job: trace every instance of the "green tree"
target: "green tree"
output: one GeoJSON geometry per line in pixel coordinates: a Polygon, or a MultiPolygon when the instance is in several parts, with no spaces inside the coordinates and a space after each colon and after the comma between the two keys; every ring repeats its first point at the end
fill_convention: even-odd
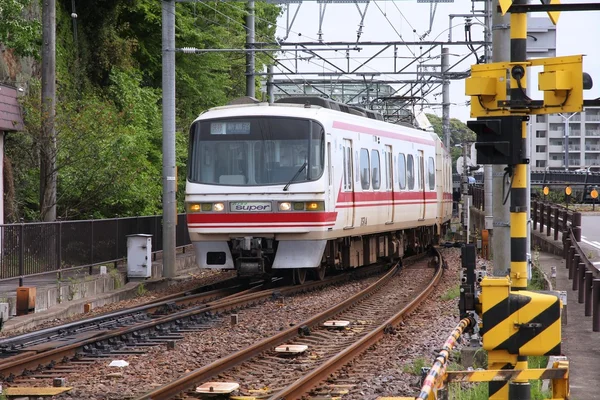
{"type": "MultiPolygon", "coordinates": [[[[476,138],[476,134],[468,128],[466,124],[455,118],[450,118],[450,150],[452,158],[453,167],[453,171],[456,172],[456,161],[462,154],[462,149],[460,146],[465,142],[474,142],[476,138]]],[[[434,114],[426,114],[436,134],[444,141],[442,123],[442,119],[434,114]]]]}
{"type": "Polygon", "coordinates": [[[29,15],[31,12],[32,0],[0,0],[0,41],[8,51],[17,56],[39,56],[39,47],[41,44],[41,23],[36,19],[32,19],[29,15]]]}
{"type": "MultiPolygon", "coordinates": [[[[58,138],[57,170],[58,174],[58,215],[68,219],[152,214],[161,212],[162,169],[161,82],[162,61],[161,38],[161,3],[154,0],[88,0],[77,8],[77,42],[71,15],[71,0],[57,0],[57,110],[56,127],[58,138]]],[[[185,170],[189,124],[205,109],[222,104],[245,93],[245,58],[243,52],[210,53],[198,55],[178,53],[176,57],[177,122],[176,149],[180,194],[185,184],[185,170]]],[[[39,162],[40,102],[39,75],[30,79],[27,96],[22,99],[26,127],[23,133],[8,136],[6,143],[8,182],[6,186],[12,190],[7,221],[39,219],[39,190],[33,182],[39,182],[39,162]]],[[[244,48],[245,39],[244,20],[246,13],[243,4],[232,2],[177,3],[176,30],[177,47],[216,48],[244,48]]],[[[36,8],[32,0],[0,0],[0,42],[20,55],[38,55],[40,46],[39,15],[27,13],[25,7],[36,8]],[[16,23],[23,29],[13,29],[9,26],[16,23]]],[[[256,4],[257,41],[273,42],[279,7],[261,2],[256,4]]],[[[257,54],[256,70],[263,70],[270,59],[268,54],[257,54]]],[[[179,196],[180,206],[184,196],[179,196]]]]}

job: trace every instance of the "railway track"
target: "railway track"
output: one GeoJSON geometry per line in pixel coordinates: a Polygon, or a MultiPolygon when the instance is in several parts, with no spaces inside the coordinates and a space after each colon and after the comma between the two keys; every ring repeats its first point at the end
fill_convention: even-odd
{"type": "MultiPolygon", "coordinates": [[[[36,380],[49,378],[77,372],[77,364],[89,364],[100,358],[115,357],[131,354],[141,354],[148,347],[172,342],[183,338],[182,333],[208,330],[219,313],[254,305],[276,296],[287,296],[346,281],[358,276],[372,274],[382,270],[382,265],[353,273],[331,277],[321,281],[313,282],[300,286],[281,287],[262,289],[257,286],[244,290],[229,287],[198,294],[184,295],[185,299],[173,298],[134,308],[136,313],[140,307],[156,312],[148,319],[143,319],[134,324],[127,326],[114,325],[109,329],[90,329],[90,320],[69,324],[70,328],[79,326],[83,330],[71,335],[64,335],[48,342],[48,331],[43,335],[33,332],[29,339],[39,336],[33,340],[16,337],[7,339],[6,348],[20,346],[19,353],[0,361],[0,378],[5,382],[36,380]],[[211,298],[216,299],[203,303],[189,306],[192,296],[195,302],[211,298]],[[178,302],[188,303],[188,308],[179,310],[178,302]],[[35,344],[35,340],[42,340],[42,344],[35,344]]],[[[62,327],[48,328],[55,332],[61,332],[62,327]]],[[[124,310],[116,313],[130,314],[133,310],[124,310]]]]}
{"type": "Polygon", "coordinates": [[[168,399],[182,395],[197,398],[196,387],[208,381],[229,382],[239,385],[239,393],[257,398],[282,399],[294,399],[302,397],[326,378],[379,340],[396,325],[432,291],[442,275],[442,260],[438,252],[434,268],[424,268],[429,264],[427,260],[412,259],[413,266],[405,267],[401,273],[397,265],[371,286],[341,303],[275,335],[185,375],[178,379],[143,395],[137,399],[168,399]],[[339,329],[321,326],[325,322],[332,319],[349,321],[353,324],[348,328],[339,329]],[[417,293],[415,296],[405,296],[397,289],[410,284],[417,293]],[[295,346],[306,346],[305,352],[294,355],[293,350],[305,348],[295,346]]]}
{"type": "MultiPolygon", "coordinates": [[[[12,357],[26,351],[32,351],[31,346],[42,347],[41,344],[58,340],[67,341],[69,337],[76,336],[89,331],[107,330],[131,325],[142,321],[151,319],[153,315],[160,313],[166,308],[183,308],[188,306],[213,300],[241,291],[244,285],[235,277],[199,287],[195,289],[180,292],[149,301],[139,306],[82,319],[77,321],[10,337],[0,339],[0,363],[4,362],[6,358],[12,357]]],[[[248,288],[254,288],[263,283],[262,281],[247,283],[248,288]]]]}

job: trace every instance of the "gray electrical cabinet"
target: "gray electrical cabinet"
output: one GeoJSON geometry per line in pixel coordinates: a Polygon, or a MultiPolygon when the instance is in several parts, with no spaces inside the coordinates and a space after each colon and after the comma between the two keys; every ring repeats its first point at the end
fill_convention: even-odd
{"type": "Polygon", "coordinates": [[[152,245],[152,235],[148,234],[135,234],[127,236],[127,274],[129,278],[147,278],[151,277],[152,271],[152,261],[151,257],[152,245]]]}

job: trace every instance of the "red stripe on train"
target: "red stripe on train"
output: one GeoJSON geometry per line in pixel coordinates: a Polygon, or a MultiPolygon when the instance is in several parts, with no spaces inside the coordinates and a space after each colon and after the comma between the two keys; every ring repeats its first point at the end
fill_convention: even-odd
{"type": "Polygon", "coordinates": [[[374,135],[407,141],[408,142],[430,145],[432,146],[434,145],[434,141],[430,139],[412,137],[407,135],[394,132],[381,130],[358,125],[356,125],[339,121],[333,121],[333,128],[334,128],[361,133],[374,135]]]}
{"type": "Polygon", "coordinates": [[[242,220],[247,223],[265,223],[269,224],[278,223],[312,223],[335,222],[338,212],[267,212],[265,213],[232,213],[228,214],[214,213],[209,213],[187,214],[188,224],[227,223],[238,223],[242,220]]]}
{"type": "Polygon", "coordinates": [[[376,201],[401,201],[410,200],[415,201],[434,200],[438,197],[435,191],[427,192],[353,192],[340,192],[338,194],[337,203],[354,202],[355,204],[363,202],[376,201]]]}

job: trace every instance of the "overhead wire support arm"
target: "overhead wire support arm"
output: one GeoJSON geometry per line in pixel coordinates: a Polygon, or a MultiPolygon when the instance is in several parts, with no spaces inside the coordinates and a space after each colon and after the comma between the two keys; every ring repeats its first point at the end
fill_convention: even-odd
{"type": "Polygon", "coordinates": [[[550,4],[517,4],[513,3],[508,10],[508,12],[513,13],[538,12],[549,12],[572,11],[600,11],[600,3],[572,3],[550,4]]]}

